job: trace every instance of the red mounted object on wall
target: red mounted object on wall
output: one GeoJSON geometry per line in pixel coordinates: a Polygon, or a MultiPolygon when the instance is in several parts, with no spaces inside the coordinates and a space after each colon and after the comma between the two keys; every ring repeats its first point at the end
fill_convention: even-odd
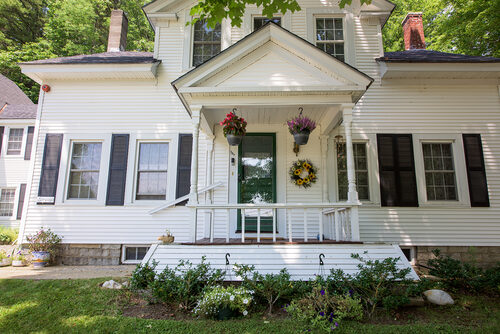
{"type": "Polygon", "coordinates": [[[42,85],[41,89],[45,92],[49,92],[50,90],[50,86],[46,84],[42,85]]]}

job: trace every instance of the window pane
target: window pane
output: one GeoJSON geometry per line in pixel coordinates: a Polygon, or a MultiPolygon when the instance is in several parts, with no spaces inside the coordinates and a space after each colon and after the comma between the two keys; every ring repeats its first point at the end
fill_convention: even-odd
{"type": "Polygon", "coordinates": [[[271,21],[281,26],[281,17],[274,17],[271,19],[270,19],[266,17],[255,17],[254,20],[254,31],[260,28],[266,24],[271,21]]]}
{"type": "Polygon", "coordinates": [[[422,148],[426,181],[426,188],[427,200],[431,201],[438,200],[457,200],[456,181],[452,153],[452,146],[448,143],[423,143],[422,148]]]}
{"type": "Polygon", "coordinates": [[[166,198],[168,155],[169,143],[140,143],[137,182],[137,190],[136,199],[146,199],[163,200],[166,198]]]}
{"type": "Polygon", "coordinates": [[[195,23],[193,33],[193,66],[197,66],[206,61],[220,52],[221,38],[221,25],[217,24],[214,28],[209,28],[204,20],[200,20],[195,23]]]}
{"type": "Polygon", "coordinates": [[[20,155],[21,153],[22,144],[23,136],[23,131],[25,131],[21,128],[22,129],[10,129],[9,134],[7,150],[7,155],[20,155]]]}
{"type": "Polygon", "coordinates": [[[68,194],[68,199],[96,199],[98,187],[102,144],[100,143],[73,143],[70,175],[69,179],[68,194]]]}
{"type": "MultiPolygon", "coordinates": [[[[362,143],[354,143],[353,148],[355,167],[356,183],[359,199],[364,200],[369,200],[369,183],[366,150],[366,144],[362,143]]],[[[337,160],[339,200],[347,200],[348,185],[347,172],[347,168],[346,147],[345,143],[337,144],[337,160]]]]}
{"type": "Polygon", "coordinates": [[[13,215],[14,202],[15,198],[15,189],[1,189],[0,194],[0,216],[4,217],[8,217],[13,215]]]}

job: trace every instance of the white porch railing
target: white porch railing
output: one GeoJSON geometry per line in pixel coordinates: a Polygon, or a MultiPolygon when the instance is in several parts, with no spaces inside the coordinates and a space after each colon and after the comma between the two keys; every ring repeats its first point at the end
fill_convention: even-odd
{"type": "Polygon", "coordinates": [[[317,215],[318,219],[316,223],[318,228],[319,241],[323,243],[325,231],[329,240],[342,241],[351,241],[355,242],[360,240],[359,232],[358,209],[358,205],[349,203],[294,204],[282,203],[271,203],[269,204],[226,204],[222,205],[214,204],[209,204],[187,205],[195,211],[193,215],[194,219],[192,228],[193,242],[197,242],[198,220],[198,211],[202,210],[209,213],[208,232],[210,243],[214,243],[215,229],[215,225],[221,224],[225,233],[226,242],[229,243],[231,234],[231,210],[240,210],[241,234],[241,242],[244,243],[246,236],[245,225],[247,217],[247,212],[251,211],[252,217],[256,217],[256,236],[257,242],[261,241],[262,234],[261,230],[262,212],[266,212],[266,217],[272,216],[272,239],[275,243],[277,239],[277,219],[278,211],[284,212],[284,217],[286,221],[286,236],[289,242],[293,241],[294,228],[299,220],[303,228],[303,234],[302,238],[306,243],[309,239],[309,231],[315,227],[311,223],[316,219],[310,219],[313,215],[317,215]],[[226,212],[226,218],[218,221],[214,218],[217,210],[226,212]],[[297,211],[302,211],[301,218],[297,218],[297,211]]]}

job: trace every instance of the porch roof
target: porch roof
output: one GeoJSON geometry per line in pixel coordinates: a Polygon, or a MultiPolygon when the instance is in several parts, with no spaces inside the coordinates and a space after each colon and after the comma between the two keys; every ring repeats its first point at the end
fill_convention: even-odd
{"type": "Polygon", "coordinates": [[[320,99],[324,104],[345,103],[354,103],[358,101],[374,80],[368,75],[326,53],[305,40],[274,23],[270,22],[204,63],[172,82],[174,88],[190,114],[192,105],[208,107],[227,106],[233,104],[244,105],[255,105],[255,97],[265,105],[282,105],[284,96],[293,104],[300,100],[303,105],[310,101],[316,105],[320,99]]]}

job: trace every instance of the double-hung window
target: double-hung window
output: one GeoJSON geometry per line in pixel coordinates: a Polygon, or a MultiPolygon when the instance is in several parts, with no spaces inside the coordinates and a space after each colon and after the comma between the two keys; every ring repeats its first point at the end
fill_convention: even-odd
{"type": "Polygon", "coordinates": [[[24,129],[22,128],[11,128],[9,132],[9,135],[7,149],[7,155],[19,155],[21,154],[23,138],[24,129]]]}
{"type": "Polygon", "coordinates": [[[424,163],[427,201],[458,201],[455,171],[453,160],[452,143],[422,143],[422,148],[424,163]]]}
{"type": "Polygon", "coordinates": [[[139,144],[139,158],[137,172],[137,181],[136,200],[166,200],[167,184],[167,175],[169,144],[167,143],[148,143],[144,142],[139,144]]]}
{"type": "Polygon", "coordinates": [[[208,60],[219,53],[221,50],[221,24],[219,23],[213,28],[209,28],[205,20],[199,20],[194,24],[193,33],[193,48],[192,65],[197,66],[208,60]]]}
{"type": "Polygon", "coordinates": [[[281,17],[274,17],[270,19],[271,18],[263,17],[254,17],[253,20],[253,29],[254,31],[257,30],[269,22],[273,22],[281,26],[281,17]]]}
{"type": "Polygon", "coordinates": [[[0,189],[0,217],[9,217],[13,216],[14,207],[15,193],[15,189],[11,188],[3,188],[5,189],[0,189]]]}
{"type": "Polygon", "coordinates": [[[343,18],[323,17],[315,17],[315,43],[317,47],[341,61],[345,61],[344,34],[343,18]]]}
{"type": "Polygon", "coordinates": [[[102,144],[96,142],[90,143],[74,142],[72,148],[70,172],[68,192],[68,199],[97,199],[99,176],[102,144]]]}
{"type": "MultiPolygon", "coordinates": [[[[368,171],[367,154],[366,143],[353,143],[353,148],[355,168],[356,183],[359,200],[369,200],[369,190],[368,171]]],[[[347,168],[346,147],[346,143],[339,143],[337,146],[337,162],[338,184],[338,192],[339,200],[347,200],[348,189],[347,168]]]]}

